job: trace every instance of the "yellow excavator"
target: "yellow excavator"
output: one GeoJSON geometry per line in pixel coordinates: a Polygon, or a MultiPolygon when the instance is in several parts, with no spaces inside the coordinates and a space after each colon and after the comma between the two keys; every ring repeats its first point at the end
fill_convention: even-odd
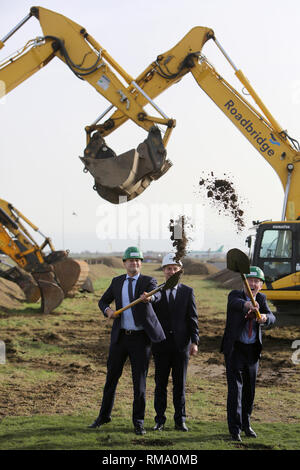
{"type": "Polygon", "coordinates": [[[284,188],[284,197],[281,221],[257,223],[255,242],[252,246],[252,262],[262,268],[267,276],[264,291],[277,308],[290,306],[294,309],[300,306],[300,182],[299,172],[300,150],[298,142],[276,121],[242,72],[234,63],[217,39],[213,30],[206,27],[195,27],[189,32],[170,50],[161,54],[136,78],[131,77],[83,27],[58,13],[39,7],[32,7],[28,15],[1,40],[0,47],[31,17],[37,18],[43,31],[43,36],[30,41],[19,51],[0,65],[0,79],[4,85],[4,93],[9,92],[56,57],[62,60],[77,77],[90,83],[111,104],[86,129],[87,144],[82,159],[85,168],[94,178],[94,188],[101,197],[113,203],[117,203],[135,198],[145,190],[151,182],[162,176],[173,165],[166,157],[166,147],[176,123],[154,101],[157,96],[190,72],[200,87],[224,113],[276,172],[284,188]],[[134,149],[117,156],[103,139],[129,119],[148,132],[146,139],[134,149]],[[250,102],[219,74],[201,51],[208,40],[213,41],[232,67],[236,76],[255,102],[250,102]],[[157,112],[155,116],[149,115],[144,108],[147,104],[157,112]],[[163,136],[160,130],[163,126],[163,136]],[[122,78],[126,86],[118,77],[122,78]]]}
{"type": "Polygon", "coordinates": [[[91,287],[88,278],[89,268],[87,262],[70,258],[67,251],[55,251],[51,239],[45,236],[33,223],[11,204],[4,200],[0,199],[0,251],[14,261],[15,265],[11,265],[2,260],[1,264],[6,268],[0,270],[0,277],[7,279],[18,284],[23,291],[27,302],[37,302],[41,297],[41,312],[49,313],[61,304],[64,298],[73,294],[80,288],[90,291],[91,287]],[[45,239],[39,246],[30,232],[31,228],[45,239]],[[44,253],[46,248],[50,249],[50,253],[44,253]]]}

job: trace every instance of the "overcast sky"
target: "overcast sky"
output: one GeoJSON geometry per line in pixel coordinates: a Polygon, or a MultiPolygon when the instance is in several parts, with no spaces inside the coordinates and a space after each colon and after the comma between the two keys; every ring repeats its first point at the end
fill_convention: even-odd
{"type": "MultiPolygon", "coordinates": [[[[0,120],[1,130],[0,197],[12,203],[39,227],[42,232],[51,237],[57,249],[101,251],[121,250],[141,240],[141,249],[171,250],[168,228],[170,216],[188,214],[194,226],[190,248],[194,250],[216,249],[223,243],[226,250],[235,247],[243,248],[252,220],[280,219],[283,200],[282,186],[274,171],[198,86],[190,74],[157,98],[156,102],[167,115],[176,119],[177,124],[166,150],[173,166],[164,177],[153,183],[138,199],[118,207],[101,199],[93,189],[93,177],[83,173],[83,166],[78,157],[83,155],[85,144],[85,127],[110,105],[93,87],[77,79],[61,61],[55,58],[42,70],[12,91],[0,104],[0,120]],[[230,174],[245,211],[246,229],[237,234],[233,221],[209,207],[198,186],[200,177],[212,171],[218,177],[230,174]]],[[[275,118],[292,137],[298,138],[300,98],[300,62],[299,57],[300,3],[295,0],[253,0],[249,2],[234,0],[154,0],[150,2],[134,0],[107,2],[92,0],[48,0],[40,5],[65,15],[83,26],[114,58],[131,76],[137,76],[161,53],[170,49],[194,26],[210,27],[233,61],[244,73],[275,118]]],[[[0,39],[30,11],[32,0],[1,0],[0,39]]],[[[133,124],[127,123],[105,140],[118,154],[135,147],[147,137],[145,131],[133,124]]],[[[0,51],[1,60],[33,38],[42,34],[38,20],[32,18],[0,51]]],[[[202,51],[221,74],[241,92],[242,87],[233,76],[233,72],[211,40],[202,51]]]]}

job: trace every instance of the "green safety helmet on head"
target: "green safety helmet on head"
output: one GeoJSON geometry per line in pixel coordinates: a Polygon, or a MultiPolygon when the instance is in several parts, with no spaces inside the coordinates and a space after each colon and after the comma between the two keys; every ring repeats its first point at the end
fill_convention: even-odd
{"type": "Polygon", "coordinates": [[[257,278],[264,282],[265,280],[265,278],[264,273],[260,267],[254,266],[250,266],[250,273],[248,273],[246,274],[246,278],[248,278],[252,277],[257,278]]]}
{"type": "Polygon", "coordinates": [[[137,247],[128,247],[125,251],[123,257],[123,261],[125,261],[128,259],[139,259],[143,260],[143,254],[141,250],[137,247]]]}

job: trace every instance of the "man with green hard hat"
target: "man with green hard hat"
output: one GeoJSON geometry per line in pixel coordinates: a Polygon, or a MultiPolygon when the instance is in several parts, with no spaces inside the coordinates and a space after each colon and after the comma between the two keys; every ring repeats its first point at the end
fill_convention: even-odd
{"type": "Polygon", "coordinates": [[[256,266],[250,266],[250,272],[245,275],[255,301],[254,307],[246,289],[231,291],[228,296],[226,325],[222,341],[221,350],[224,354],[225,359],[228,390],[227,401],[227,419],[229,431],[233,440],[241,441],[240,433],[244,430],[246,437],[256,437],[256,432],[250,427],[250,417],[253,409],[256,379],[262,348],[262,326],[269,326],[275,323],[275,317],[269,308],[265,295],[259,292],[265,280],[264,274],[261,268],[256,266]]]}
{"type": "Polygon", "coordinates": [[[119,315],[115,315],[116,311],[128,305],[134,300],[142,296],[143,292],[150,292],[157,287],[156,279],[140,274],[143,255],[138,247],[131,246],[126,249],[123,256],[123,262],[127,273],[113,278],[110,285],[99,301],[99,307],[106,318],[113,319],[109,352],[107,364],[107,374],[99,416],[89,427],[97,428],[111,421],[111,415],[118,381],[122,374],[123,368],[128,356],[131,364],[134,396],[132,412],[132,418],[135,434],[140,435],[145,434],[144,419],[146,400],[146,379],[151,351],[151,343],[159,342],[165,339],[165,334],[150,303],[141,302],[131,308],[126,309],[119,315]],[[109,306],[115,300],[115,310],[109,306]]]}

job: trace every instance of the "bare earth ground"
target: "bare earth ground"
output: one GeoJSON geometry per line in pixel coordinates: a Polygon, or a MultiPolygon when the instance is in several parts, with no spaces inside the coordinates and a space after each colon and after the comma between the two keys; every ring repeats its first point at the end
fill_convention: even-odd
{"type": "MultiPolygon", "coordinates": [[[[6,343],[7,353],[7,362],[5,366],[0,365],[0,420],[7,416],[27,416],[37,414],[83,414],[90,417],[95,417],[100,401],[106,373],[106,363],[111,325],[98,310],[97,302],[105,287],[101,287],[95,294],[77,294],[76,299],[66,299],[63,305],[47,316],[37,313],[37,309],[0,311],[1,339],[6,343]],[[85,304],[85,310],[75,305],[85,304]]],[[[226,420],[226,381],[223,357],[219,352],[220,344],[225,322],[226,294],[222,289],[223,306],[218,312],[212,311],[206,301],[197,294],[196,298],[198,311],[201,343],[198,356],[191,359],[188,372],[187,393],[187,409],[190,419],[205,420],[226,420]],[[201,403],[211,404],[203,407],[201,403]]],[[[300,415],[300,388],[299,365],[293,364],[291,357],[293,352],[291,348],[292,342],[300,338],[300,325],[294,326],[276,327],[266,332],[264,338],[264,349],[258,379],[255,410],[253,416],[256,421],[269,422],[298,422],[300,415]]],[[[129,365],[125,364],[126,369],[121,379],[114,411],[118,413],[118,400],[132,395],[129,365]]],[[[153,362],[150,366],[147,393],[149,414],[153,413],[153,362]]],[[[197,289],[197,276],[185,276],[184,282],[197,289]]],[[[111,277],[112,271],[106,270],[105,276],[111,277]]],[[[128,398],[128,410],[132,405],[128,398]]]]}

